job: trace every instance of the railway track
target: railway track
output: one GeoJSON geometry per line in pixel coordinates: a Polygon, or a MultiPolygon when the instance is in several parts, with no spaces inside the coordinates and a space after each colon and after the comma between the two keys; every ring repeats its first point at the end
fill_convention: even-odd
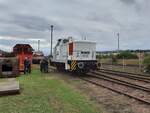
{"type": "MultiPolygon", "coordinates": [[[[140,96],[138,96],[134,94],[121,90],[120,90],[116,88],[111,87],[113,86],[106,85],[99,81],[99,80],[103,80],[112,84],[112,83],[115,84],[125,86],[132,89],[133,90],[138,91],[136,90],[140,91],[139,90],[148,94],[150,94],[150,88],[145,87],[131,83],[124,81],[111,77],[110,78],[107,74],[109,73],[106,74],[102,73],[104,74],[100,74],[95,72],[90,72],[92,73],[89,73],[85,76],[79,76],[80,79],[84,81],[88,82],[97,86],[103,87],[114,92],[121,94],[134,99],[143,103],[146,104],[150,105],[150,100],[146,98],[144,98],[140,96]]],[[[49,67],[54,70],[56,69],[51,67],[49,67]]]]}
{"type": "Polygon", "coordinates": [[[112,77],[106,74],[102,74],[97,72],[93,72],[87,75],[95,78],[101,79],[115,83],[126,86],[133,88],[134,88],[148,92],[150,92],[150,88],[145,87],[140,85],[134,84],[127,81],[122,80],[115,78],[112,77]]]}
{"type": "Polygon", "coordinates": [[[97,86],[103,87],[109,90],[113,91],[117,93],[122,94],[126,96],[134,99],[146,104],[150,105],[150,101],[143,99],[144,98],[137,97],[131,94],[118,90],[111,87],[107,86],[104,85],[94,81],[86,78],[81,77],[79,78],[85,81],[93,84],[97,86]]]}
{"type": "Polygon", "coordinates": [[[131,79],[141,81],[148,83],[150,83],[150,76],[144,75],[138,75],[131,73],[126,73],[118,71],[108,70],[102,69],[97,72],[109,74],[114,76],[118,76],[131,79]]]}
{"type": "Polygon", "coordinates": [[[142,91],[146,93],[146,94],[150,94],[150,90],[149,88],[138,85],[128,82],[124,81],[114,78],[111,77],[105,74],[100,74],[100,75],[97,73],[91,72],[93,73],[88,73],[86,77],[81,77],[79,78],[85,81],[89,82],[98,86],[100,86],[108,89],[113,91],[127,96],[131,98],[133,98],[146,104],[150,104],[150,100],[148,100],[145,98],[135,95],[134,94],[123,91],[116,88],[111,87],[113,86],[106,85],[102,83],[97,81],[98,80],[102,80],[107,81],[107,82],[115,84],[124,86],[136,91],[139,90],[137,91],[142,91]],[[96,79],[97,79],[97,80],[93,80],[93,78],[96,79]]]}
{"type": "Polygon", "coordinates": [[[137,74],[128,72],[116,71],[114,70],[101,68],[99,71],[103,71],[102,70],[106,71],[113,72],[121,74],[127,74],[139,76],[146,77],[150,78],[150,75],[146,74],[142,74],[136,73],[137,74]]]}

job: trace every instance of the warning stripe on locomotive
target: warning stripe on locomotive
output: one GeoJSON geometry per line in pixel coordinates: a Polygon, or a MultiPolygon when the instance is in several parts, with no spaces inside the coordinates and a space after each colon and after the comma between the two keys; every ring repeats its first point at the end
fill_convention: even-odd
{"type": "Polygon", "coordinates": [[[71,65],[71,71],[76,70],[77,66],[76,68],[77,64],[76,60],[72,60],[71,65]]]}

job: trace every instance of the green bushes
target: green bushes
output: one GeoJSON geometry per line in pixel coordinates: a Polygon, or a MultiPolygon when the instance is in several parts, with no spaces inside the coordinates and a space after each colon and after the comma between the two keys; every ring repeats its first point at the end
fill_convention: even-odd
{"type": "Polygon", "coordinates": [[[121,52],[121,53],[117,55],[117,59],[123,59],[121,58],[128,59],[137,59],[138,57],[136,54],[132,53],[129,51],[125,51],[121,52]]]}
{"type": "Polygon", "coordinates": [[[150,73],[150,56],[149,56],[145,58],[143,62],[144,66],[144,72],[150,73]]]}
{"type": "Polygon", "coordinates": [[[111,58],[115,56],[115,59],[124,59],[122,58],[127,59],[138,59],[138,56],[134,53],[131,52],[127,50],[128,51],[122,51],[118,54],[114,53],[116,54],[111,53],[109,54],[103,54],[95,56],[98,58],[96,59],[102,59],[100,58],[106,59],[107,58],[111,58]]]}

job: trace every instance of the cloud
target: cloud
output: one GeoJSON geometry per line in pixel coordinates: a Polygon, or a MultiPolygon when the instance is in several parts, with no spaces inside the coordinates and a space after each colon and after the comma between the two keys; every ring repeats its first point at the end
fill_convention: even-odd
{"type": "Polygon", "coordinates": [[[30,30],[41,31],[45,31],[50,29],[50,25],[55,25],[57,26],[57,30],[61,30],[61,27],[55,22],[51,20],[48,20],[44,18],[30,15],[20,15],[16,14],[18,15],[13,15],[13,18],[12,23],[17,25],[21,27],[23,27],[30,30]]]}
{"type": "Polygon", "coordinates": [[[136,0],[119,0],[122,2],[128,5],[136,4],[136,0]]]}
{"type": "Polygon", "coordinates": [[[108,0],[110,1],[102,0],[57,0],[43,0],[45,1],[37,0],[11,0],[13,1],[7,0],[0,0],[0,45],[7,46],[7,49],[10,48],[17,43],[29,43],[35,48],[37,48],[37,40],[41,39],[41,49],[45,51],[45,52],[49,51],[50,43],[49,45],[50,39],[50,25],[54,24],[54,46],[58,38],[67,38],[69,35],[77,39],[81,39],[86,36],[88,40],[97,41],[97,50],[113,50],[117,49],[117,37],[116,35],[119,31],[120,35],[121,45],[120,49],[125,49],[150,48],[149,44],[146,44],[150,41],[149,37],[150,33],[150,15],[148,12],[150,9],[150,1],[146,0],[108,0]]]}

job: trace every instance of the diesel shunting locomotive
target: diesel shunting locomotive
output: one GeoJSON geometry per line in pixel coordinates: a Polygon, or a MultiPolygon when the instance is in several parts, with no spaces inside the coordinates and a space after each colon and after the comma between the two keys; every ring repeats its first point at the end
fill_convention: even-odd
{"type": "Polygon", "coordinates": [[[56,66],[58,70],[65,70],[74,72],[85,73],[91,70],[96,70],[97,68],[96,51],[96,42],[93,42],[85,40],[75,40],[71,37],[67,38],[69,39],[58,39],[58,41],[55,47],[54,46],[53,57],[51,60],[51,65],[56,66]]]}

